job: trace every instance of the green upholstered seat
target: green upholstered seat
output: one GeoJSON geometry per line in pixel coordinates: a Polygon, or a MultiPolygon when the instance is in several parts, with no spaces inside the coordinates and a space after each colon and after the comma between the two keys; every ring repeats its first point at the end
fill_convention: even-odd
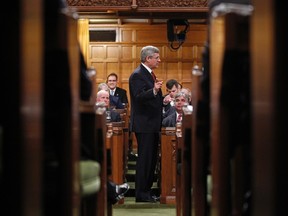
{"type": "Polygon", "coordinates": [[[80,178],[81,192],[81,196],[84,197],[97,193],[100,189],[101,184],[100,171],[100,165],[98,162],[90,160],[85,160],[80,162],[80,172],[81,180],[80,178]]]}

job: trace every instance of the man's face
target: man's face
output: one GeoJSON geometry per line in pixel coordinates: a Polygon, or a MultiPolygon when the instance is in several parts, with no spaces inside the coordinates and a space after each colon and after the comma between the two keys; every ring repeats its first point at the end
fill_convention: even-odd
{"type": "Polygon", "coordinates": [[[116,88],[117,85],[117,81],[116,77],[112,75],[113,76],[109,76],[107,82],[107,84],[110,90],[111,89],[112,90],[116,88]]]}
{"type": "Polygon", "coordinates": [[[179,90],[174,84],[173,87],[171,89],[167,89],[167,91],[172,99],[173,98],[174,98],[176,94],[179,90]]]}
{"type": "Polygon", "coordinates": [[[146,62],[145,63],[149,68],[153,69],[158,68],[159,64],[161,61],[159,54],[160,53],[154,53],[153,56],[149,56],[146,58],[146,62]]]}
{"type": "Polygon", "coordinates": [[[106,93],[103,92],[98,98],[97,96],[97,102],[104,102],[106,105],[106,107],[109,107],[110,102],[109,97],[109,93],[107,92],[108,93],[104,92],[106,93]]]}
{"type": "Polygon", "coordinates": [[[182,112],[182,108],[187,102],[184,96],[180,96],[176,98],[175,99],[175,107],[178,112],[182,112]]]}

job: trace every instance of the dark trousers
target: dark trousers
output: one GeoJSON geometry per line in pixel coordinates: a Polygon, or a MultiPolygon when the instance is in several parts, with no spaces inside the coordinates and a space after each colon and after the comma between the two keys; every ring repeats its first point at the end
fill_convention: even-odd
{"type": "Polygon", "coordinates": [[[160,133],[135,133],[136,138],[137,142],[138,156],[136,166],[135,192],[135,197],[139,199],[145,199],[151,197],[151,190],[153,183],[156,165],[158,157],[158,149],[160,133]]]}

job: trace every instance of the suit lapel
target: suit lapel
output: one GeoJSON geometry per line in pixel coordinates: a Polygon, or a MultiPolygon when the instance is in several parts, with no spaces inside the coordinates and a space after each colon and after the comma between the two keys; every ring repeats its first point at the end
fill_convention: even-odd
{"type": "Polygon", "coordinates": [[[148,70],[141,64],[141,72],[143,72],[144,76],[150,81],[153,83],[154,83],[153,77],[152,76],[148,70]]]}

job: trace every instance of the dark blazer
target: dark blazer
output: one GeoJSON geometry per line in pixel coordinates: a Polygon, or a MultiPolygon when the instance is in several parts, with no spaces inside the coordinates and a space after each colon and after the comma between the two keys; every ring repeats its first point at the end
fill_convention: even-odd
{"type": "Polygon", "coordinates": [[[168,116],[172,114],[176,111],[175,106],[171,106],[170,104],[169,109],[166,110],[163,114],[163,119],[168,116]]]}
{"type": "Polygon", "coordinates": [[[116,89],[114,93],[114,96],[119,97],[119,98],[121,101],[121,102],[126,104],[128,103],[127,92],[126,90],[119,87],[116,87],[116,89]]]}
{"type": "Polygon", "coordinates": [[[175,127],[176,125],[176,120],[177,114],[176,116],[176,111],[174,111],[174,113],[169,115],[163,119],[162,123],[162,127],[175,127]]]}
{"type": "Polygon", "coordinates": [[[120,98],[112,95],[110,95],[109,98],[110,101],[110,105],[111,107],[115,107],[117,109],[123,109],[124,107],[124,106],[121,101],[120,98]]]}
{"type": "Polygon", "coordinates": [[[154,81],[151,75],[147,69],[141,64],[134,70],[129,79],[130,99],[131,106],[130,115],[130,130],[137,133],[145,133],[149,132],[152,133],[161,131],[162,119],[162,107],[163,101],[161,88],[156,96],[154,95],[153,90],[154,85],[154,81]]]}

